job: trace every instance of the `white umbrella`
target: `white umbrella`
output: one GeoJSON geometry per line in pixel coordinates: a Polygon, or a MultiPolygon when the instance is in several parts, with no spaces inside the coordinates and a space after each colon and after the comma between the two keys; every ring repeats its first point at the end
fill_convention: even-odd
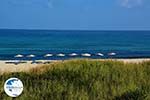
{"type": "Polygon", "coordinates": [[[61,53],[59,54],[57,54],[57,56],[64,57],[66,55],[61,53]]]}
{"type": "Polygon", "coordinates": [[[36,56],[32,54],[31,55],[27,55],[27,57],[32,58],[36,56]]]}
{"type": "Polygon", "coordinates": [[[92,55],[88,53],[83,53],[85,54],[81,54],[82,56],[89,57],[92,55]]]}
{"type": "Polygon", "coordinates": [[[115,56],[117,54],[113,52],[112,52],[107,54],[110,56],[115,56]]]}
{"type": "Polygon", "coordinates": [[[49,57],[53,56],[53,54],[47,54],[43,57],[49,57]]]}
{"type": "Polygon", "coordinates": [[[70,56],[75,56],[79,55],[75,53],[71,53],[71,54],[68,55],[70,56]]]}
{"type": "Polygon", "coordinates": [[[101,53],[97,53],[98,56],[103,56],[105,55],[101,53]]]}
{"type": "Polygon", "coordinates": [[[13,57],[20,58],[25,57],[23,55],[19,54],[13,57]]]}

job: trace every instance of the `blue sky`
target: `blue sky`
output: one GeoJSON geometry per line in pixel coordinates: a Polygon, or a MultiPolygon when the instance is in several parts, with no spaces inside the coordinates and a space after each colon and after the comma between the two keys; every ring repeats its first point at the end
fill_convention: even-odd
{"type": "Polygon", "coordinates": [[[59,29],[72,30],[70,29],[77,30],[150,30],[150,0],[0,0],[0,28],[19,29],[59,29]]]}

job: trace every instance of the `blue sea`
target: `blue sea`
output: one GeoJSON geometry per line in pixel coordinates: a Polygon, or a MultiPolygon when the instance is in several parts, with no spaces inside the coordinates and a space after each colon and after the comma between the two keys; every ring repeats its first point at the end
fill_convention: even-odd
{"type": "Polygon", "coordinates": [[[11,30],[1,29],[0,32],[0,58],[1,60],[22,59],[53,59],[51,60],[58,59],[59,59],[82,58],[81,54],[84,53],[90,53],[92,56],[88,58],[150,58],[150,31],[68,31],[62,30],[64,31],[38,30],[11,30]],[[73,57],[67,56],[71,53],[75,53],[80,54],[76,57],[73,57]],[[15,58],[14,56],[18,54],[22,54],[26,57],[20,58],[15,58]],[[54,54],[54,56],[45,58],[44,55],[49,53],[54,54]],[[58,54],[60,53],[67,54],[63,57],[59,57],[55,55],[58,54]],[[26,56],[32,54],[37,55],[33,58],[27,58],[26,56]],[[110,53],[113,52],[117,54],[114,56],[109,56],[108,53],[110,53]],[[104,55],[103,57],[95,55],[98,53],[103,53],[104,55]]]}

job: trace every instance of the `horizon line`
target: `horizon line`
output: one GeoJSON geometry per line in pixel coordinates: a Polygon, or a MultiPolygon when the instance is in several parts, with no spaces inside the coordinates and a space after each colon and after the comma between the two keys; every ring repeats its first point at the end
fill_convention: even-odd
{"type": "Polygon", "coordinates": [[[150,31],[149,29],[34,29],[36,28],[30,29],[25,29],[21,28],[23,29],[19,28],[18,29],[16,28],[0,28],[0,30],[25,30],[29,31],[27,30],[31,31],[29,30],[34,31],[150,31]]]}

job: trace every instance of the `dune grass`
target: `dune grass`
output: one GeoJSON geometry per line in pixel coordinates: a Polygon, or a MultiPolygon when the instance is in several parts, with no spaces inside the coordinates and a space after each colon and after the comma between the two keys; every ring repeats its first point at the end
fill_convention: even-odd
{"type": "Polygon", "coordinates": [[[24,85],[24,90],[22,95],[17,98],[14,99],[17,100],[150,100],[150,62],[145,62],[137,64],[133,63],[126,63],[114,61],[103,61],[83,60],[69,60],[71,61],[67,61],[55,63],[49,65],[45,65],[34,69],[29,72],[21,72],[17,73],[5,74],[0,76],[0,100],[12,100],[12,98],[8,97],[5,93],[3,89],[4,81],[11,77],[16,77],[22,80],[24,85]]]}

